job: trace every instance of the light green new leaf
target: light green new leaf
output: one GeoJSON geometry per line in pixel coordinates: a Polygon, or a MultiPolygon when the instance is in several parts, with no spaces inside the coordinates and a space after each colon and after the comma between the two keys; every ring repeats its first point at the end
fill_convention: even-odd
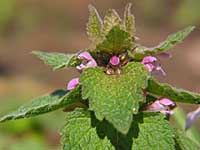
{"type": "Polygon", "coordinates": [[[125,29],[133,38],[136,30],[135,23],[135,19],[133,14],[131,14],[131,8],[132,4],[130,3],[128,3],[125,8],[124,17],[124,21],[125,29]]]}
{"type": "Polygon", "coordinates": [[[105,36],[109,33],[111,29],[115,26],[121,27],[122,25],[122,21],[117,12],[113,9],[109,9],[106,13],[106,14],[104,18],[102,31],[102,35],[105,36]]]}
{"type": "Polygon", "coordinates": [[[115,28],[114,26],[106,36],[105,40],[101,43],[97,45],[96,49],[101,52],[105,52],[113,54],[117,54],[128,49],[130,49],[133,43],[132,44],[132,39],[129,33],[121,29],[117,26],[115,26],[115,28]]]}
{"type": "Polygon", "coordinates": [[[146,56],[150,55],[152,56],[157,55],[166,51],[176,45],[176,44],[180,42],[186,37],[193,31],[195,27],[193,26],[189,26],[191,27],[188,27],[180,31],[175,33],[168,36],[166,40],[158,45],[158,46],[150,48],[142,46],[138,44],[132,53],[130,53],[130,56],[133,58],[137,60],[140,60],[146,56]]]}
{"type": "Polygon", "coordinates": [[[165,116],[163,114],[157,113],[141,113],[133,118],[134,122],[132,130],[132,132],[138,131],[138,135],[136,136],[134,136],[133,141],[132,150],[175,150],[175,146],[173,130],[171,128],[169,124],[169,121],[165,120],[165,116]]]}
{"type": "Polygon", "coordinates": [[[179,131],[181,130],[174,130],[175,134],[175,137],[174,137],[176,144],[176,150],[198,150],[200,149],[200,145],[198,145],[195,143],[184,134],[186,133],[179,131]]]}
{"type": "Polygon", "coordinates": [[[98,40],[101,36],[102,22],[102,21],[97,11],[94,6],[90,5],[89,4],[89,9],[90,13],[89,20],[87,24],[87,33],[90,39],[94,42],[98,40]]]}
{"type": "Polygon", "coordinates": [[[50,112],[61,108],[70,106],[75,103],[79,101],[81,98],[81,96],[80,87],[78,87],[76,88],[70,92],[66,92],[65,90],[59,90],[47,96],[44,96],[33,99],[33,101],[22,106],[17,110],[14,112],[4,116],[1,119],[0,117],[0,122],[3,122],[9,120],[13,120],[23,118],[27,118],[50,112]]]}
{"type": "Polygon", "coordinates": [[[166,97],[178,102],[181,102],[195,104],[199,104],[200,102],[200,94],[196,93],[195,93],[181,89],[177,89],[177,88],[170,86],[172,85],[160,83],[154,79],[150,78],[148,82],[148,86],[146,90],[151,94],[162,97],[166,97]]]}
{"type": "Polygon", "coordinates": [[[94,120],[92,115],[91,115],[89,111],[82,109],[76,109],[75,111],[67,113],[67,117],[66,120],[67,122],[63,129],[61,133],[62,137],[63,150],[115,150],[111,143],[107,138],[108,137],[103,137],[101,138],[98,136],[96,127],[99,126],[100,122],[98,120],[94,120]]]}
{"type": "Polygon", "coordinates": [[[105,118],[107,120],[119,131],[125,134],[127,133],[129,129],[132,122],[132,113],[137,113],[139,108],[139,103],[145,103],[145,98],[144,98],[142,89],[145,89],[147,85],[147,81],[149,77],[149,73],[144,67],[141,63],[136,62],[132,62],[123,68],[121,75],[109,75],[105,74],[103,68],[89,68],[85,70],[82,74],[80,78],[80,82],[82,85],[82,93],[83,99],[89,99],[89,104],[90,110],[94,110],[97,119],[101,120],[105,118]]]}
{"type": "Polygon", "coordinates": [[[32,53],[42,60],[43,60],[45,64],[47,64],[53,67],[54,70],[58,70],[64,68],[64,67],[68,67],[72,66],[74,67],[77,62],[78,64],[78,60],[76,58],[76,54],[69,54],[65,55],[67,54],[57,53],[53,53],[55,52],[51,53],[38,51],[33,51],[32,53]]]}

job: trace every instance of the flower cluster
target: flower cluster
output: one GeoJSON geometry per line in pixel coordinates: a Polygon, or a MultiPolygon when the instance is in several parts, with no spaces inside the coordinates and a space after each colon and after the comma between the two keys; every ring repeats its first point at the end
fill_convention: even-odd
{"type": "MultiPolygon", "coordinates": [[[[160,98],[155,101],[154,102],[149,104],[146,107],[144,111],[154,112],[158,112],[162,113],[166,115],[171,115],[174,113],[173,110],[176,106],[175,102],[174,102],[168,98],[164,97],[165,98],[160,98]]],[[[161,53],[157,58],[153,56],[145,56],[141,62],[148,71],[153,75],[158,74],[156,75],[161,75],[165,76],[166,74],[159,62],[159,58],[170,58],[171,56],[170,54],[166,53],[161,53]]],[[[89,52],[81,52],[77,57],[80,61],[81,59],[81,64],[77,66],[76,65],[77,70],[81,73],[84,69],[91,67],[97,67],[97,63],[94,58],[93,58],[89,52]]],[[[113,74],[116,70],[117,74],[120,74],[120,70],[119,67],[121,62],[120,61],[120,57],[114,55],[114,56],[111,57],[109,61],[109,66],[111,66],[112,67],[108,67],[105,72],[108,74],[113,74]]],[[[194,111],[189,113],[187,116],[186,125],[186,129],[187,129],[194,123],[198,116],[200,116],[200,108],[198,108],[198,109],[194,111]]],[[[79,85],[79,78],[74,78],[68,83],[67,88],[69,91],[73,89],[78,85],[79,85]]]]}
{"type": "MultiPolygon", "coordinates": [[[[80,55],[79,53],[77,57],[80,61],[81,59],[81,64],[77,66],[76,65],[77,70],[81,73],[84,69],[91,67],[97,67],[97,63],[94,58],[93,58],[89,52],[81,52],[80,55]]],[[[75,88],[79,83],[79,78],[75,78],[70,81],[69,82],[67,86],[67,90],[69,90],[69,91],[75,88]]],[[[110,59],[109,64],[114,67],[117,67],[120,63],[120,58],[116,56],[112,56],[110,59]]],[[[107,74],[112,74],[113,72],[113,70],[109,68],[106,71],[107,74]]],[[[116,70],[119,72],[120,72],[117,68],[116,70]]]]}

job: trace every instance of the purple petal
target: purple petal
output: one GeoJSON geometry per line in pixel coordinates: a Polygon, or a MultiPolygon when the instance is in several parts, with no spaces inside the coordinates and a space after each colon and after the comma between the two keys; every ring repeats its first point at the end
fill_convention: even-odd
{"type": "Polygon", "coordinates": [[[150,72],[152,72],[155,68],[156,67],[152,64],[146,64],[144,65],[146,69],[150,72]]]}
{"type": "Polygon", "coordinates": [[[160,58],[165,58],[163,59],[170,58],[173,56],[169,53],[164,52],[162,53],[161,53],[157,56],[160,58]]]}
{"type": "Polygon", "coordinates": [[[91,54],[87,52],[83,52],[79,54],[78,57],[80,59],[92,60],[94,58],[90,55],[91,54]]]}
{"type": "Polygon", "coordinates": [[[157,58],[152,56],[147,56],[143,58],[142,63],[143,64],[151,63],[157,61],[157,58]]]}
{"type": "Polygon", "coordinates": [[[160,113],[167,115],[173,115],[174,113],[174,111],[168,110],[161,110],[160,113]]]}
{"type": "Polygon", "coordinates": [[[160,66],[155,66],[155,68],[152,72],[151,71],[152,75],[161,75],[166,76],[166,74],[162,67],[160,66]]]}
{"type": "Polygon", "coordinates": [[[166,74],[162,67],[160,66],[155,69],[159,72],[157,73],[164,75],[162,76],[166,76],[166,74]]]}
{"type": "Polygon", "coordinates": [[[76,67],[79,71],[82,71],[85,67],[86,69],[86,65],[82,64],[80,64],[80,65],[76,67]]]}
{"type": "Polygon", "coordinates": [[[79,78],[75,78],[70,81],[69,82],[67,86],[67,90],[73,90],[79,83],[79,78]]]}
{"type": "Polygon", "coordinates": [[[160,104],[158,99],[157,101],[156,99],[156,101],[152,103],[148,106],[147,107],[147,111],[154,112],[158,112],[164,109],[163,105],[160,104]]]}
{"type": "Polygon", "coordinates": [[[175,106],[175,103],[171,100],[167,98],[163,98],[158,101],[163,105],[168,106],[175,106]]]}
{"type": "Polygon", "coordinates": [[[96,67],[97,65],[96,61],[93,59],[87,63],[86,65],[87,69],[89,67],[96,67]]]}
{"type": "Polygon", "coordinates": [[[196,120],[200,115],[200,106],[198,109],[192,112],[188,113],[186,120],[185,130],[189,129],[196,120]]]}
{"type": "Polygon", "coordinates": [[[120,62],[120,61],[119,57],[115,56],[114,56],[110,59],[110,63],[114,66],[118,65],[120,62]]]}

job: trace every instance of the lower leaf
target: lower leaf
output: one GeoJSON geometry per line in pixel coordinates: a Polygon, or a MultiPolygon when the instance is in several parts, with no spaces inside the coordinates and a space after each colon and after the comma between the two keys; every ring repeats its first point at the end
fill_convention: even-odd
{"type": "Polygon", "coordinates": [[[173,139],[174,135],[173,136],[173,131],[170,126],[169,123],[169,121],[165,120],[165,116],[163,114],[157,113],[141,113],[133,118],[134,120],[134,122],[131,131],[132,129],[132,132],[138,131],[138,133],[133,137],[133,141],[132,150],[175,150],[175,146],[174,148],[175,143],[173,139]]]}
{"type": "Polygon", "coordinates": [[[67,92],[64,90],[60,90],[56,91],[51,94],[47,96],[44,96],[33,99],[33,101],[22,106],[17,110],[14,112],[4,116],[1,119],[0,117],[0,122],[4,122],[5,121],[18,119],[23,118],[27,118],[42,114],[49,112],[65,107],[70,106],[75,103],[81,100],[81,94],[80,87],[78,87],[73,90],[69,92],[67,92]]]}
{"type": "Polygon", "coordinates": [[[63,150],[115,150],[111,143],[108,139],[109,138],[105,137],[100,138],[97,133],[96,131],[96,127],[100,125],[101,123],[93,118],[89,111],[82,109],[76,109],[75,111],[67,113],[67,119],[66,117],[67,122],[63,129],[61,133],[62,137],[63,150]]]}

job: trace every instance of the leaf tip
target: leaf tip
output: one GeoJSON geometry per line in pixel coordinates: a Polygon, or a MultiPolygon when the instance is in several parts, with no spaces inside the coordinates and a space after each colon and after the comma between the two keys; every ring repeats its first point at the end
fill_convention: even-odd
{"type": "Polygon", "coordinates": [[[96,8],[91,4],[88,5],[89,12],[94,11],[92,10],[96,10],[96,8]]]}

